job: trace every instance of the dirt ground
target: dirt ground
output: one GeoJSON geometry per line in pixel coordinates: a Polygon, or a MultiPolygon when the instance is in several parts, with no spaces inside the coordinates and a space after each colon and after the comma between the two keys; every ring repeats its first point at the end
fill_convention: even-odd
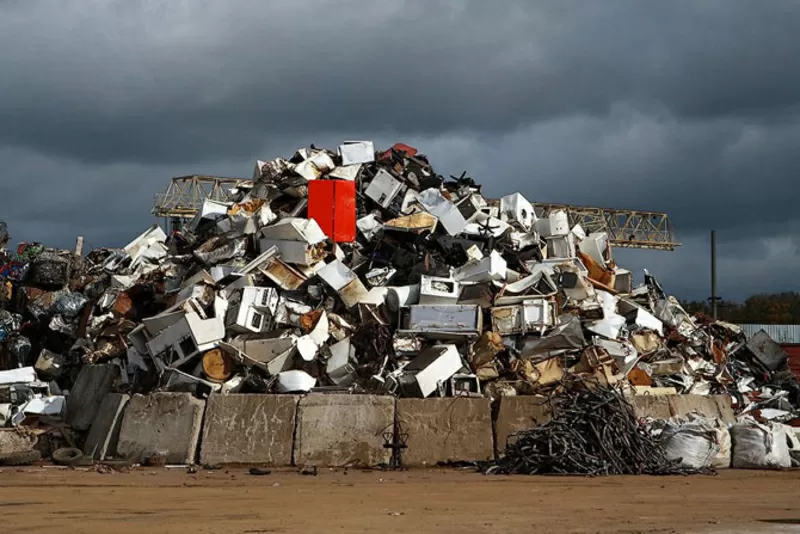
{"type": "Polygon", "coordinates": [[[361,532],[512,533],[606,532],[649,533],[800,532],[800,472],[724,471],[716,476],[674,477],[616,477],[592,479],[551,477],[489,476],[463,471],[417,470],[400,472],[321,470],[317,476],[302,476],[295,471],[277,471],[265,476],[253,476],[243,469],[201,470],[193,474],[184,468],[166,469],[138,468],[129,472],[102,473],[46,467],[5,468],[0,471],[0,532],[129,534],[186,533],[242,534],[273,533],[361,532]]]}

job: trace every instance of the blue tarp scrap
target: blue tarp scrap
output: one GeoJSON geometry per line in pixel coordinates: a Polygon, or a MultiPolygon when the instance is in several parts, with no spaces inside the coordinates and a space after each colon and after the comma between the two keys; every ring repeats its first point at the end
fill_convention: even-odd
{"type": "Polygon", "coordinates": [[[24,279],[30,267],[29,262],[21,262],[13,259],[4,265],[0,266],[0,279],[5,279],[17,281],[24,279]]]}

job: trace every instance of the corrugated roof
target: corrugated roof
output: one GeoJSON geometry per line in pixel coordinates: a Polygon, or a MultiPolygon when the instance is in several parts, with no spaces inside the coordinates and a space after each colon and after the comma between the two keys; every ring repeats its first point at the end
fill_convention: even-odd
{"type": "Polygon", "coordinates": [[[748,339],[762,329],[766,331],[772,339],[781,344],[800,344],[800,325],[786,325],[764,324],[739,324],[748,339]]]}

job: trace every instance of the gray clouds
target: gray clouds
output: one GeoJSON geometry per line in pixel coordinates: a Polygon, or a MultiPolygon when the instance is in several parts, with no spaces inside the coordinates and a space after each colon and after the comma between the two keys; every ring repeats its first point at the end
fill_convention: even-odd
{"type": "Polygon", "coordinates": [[[619,252],[620,260],[634,268],[647,266],[681,297],[703,298],[707,292],[706,230],[717,228],[722,244],[722,295],[741,298],[753,291],[795,289],[790,272],[761,257],[771,250],[784,266],[800,264],[794,238],[800,219],[793,208],[800,157],[800,71],[797,56],[800,5],[793,1],[705,1],[503,2],[501,10],[487,2],[274,1],[92,1],[70,4],[44,0],[0,3],[0,139],[4,189],[0,210],[14,237],[65,244],[82,232],[91,244],[122,244],[149,223],[151,199],[172,176],[195,172],[248,176],[254,160],[285,155],[309,143],[331,146],[346,138],[372,138],[382,147],[399,140],[418,146],[444,175],[467,170],[494,195],[518,189],[532,200],[668,211],[685,246],[676,253],[619,252]]]}

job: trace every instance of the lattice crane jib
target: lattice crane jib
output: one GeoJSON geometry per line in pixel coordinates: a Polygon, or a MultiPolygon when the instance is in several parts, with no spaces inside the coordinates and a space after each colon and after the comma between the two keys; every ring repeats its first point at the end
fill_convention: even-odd
{"type": "Polygon", "coordinates": [[[580,224],[586,233],[599,232],[607,232],[612,246],[624,248],[634,248],[672,251],[680,244],[676,238],[670,219],[666,213],[641,210],[629,210],[560,204],[536,203],[534,206],[539,216],[544,217],[557,210],[564,210],[567,214],[570,225],[580,224]]]}
{"type": "MultiPolygon", "coordinates": [[[[641,210],[630,210],[546,203],[534,203],[538,216],[547,217],[552,212],[560,209],[566,211],[571,227],[579,223],[586,233],[599,232],[606,232],[613,247],[649,249],[670,251],[681,245],[677,240],[667,213],[641,210]]],[[[230,200],[230,190],[238,186],[252,186],[252,180],[202,175],[190,175],[172,179],[166,191],[155,196],[154,205],[151,213],[160,218],[187,219],[194,217],[201,207],[205,199],[224,201],[230,200]]]]}
{"type": "Polygon", "coordinates": [[[204,200],[208,199],[220,201],[228,201],[231,197],[230,189],[243,185],[249,185],[253,182],[247,179],[222,177],[203,175],[191,175],[173,178],[165,191],[155,195],[153,208],[150,212],[157,217],[170,218],[193,218],[202,206],[204,200]]]}

